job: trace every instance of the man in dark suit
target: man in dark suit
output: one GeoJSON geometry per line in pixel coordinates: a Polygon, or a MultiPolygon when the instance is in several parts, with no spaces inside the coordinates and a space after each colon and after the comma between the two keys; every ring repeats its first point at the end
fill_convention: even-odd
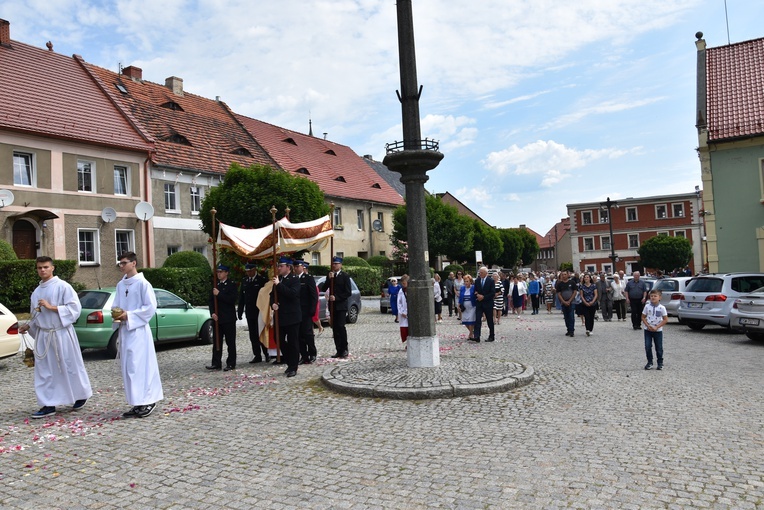
{"type": "Polygon", "coordinates": [[[309,263],[303,260],[294,260],[294,270],[300,282],[300,303],[302,319],[301,319],[299,336],[300,358],[300,364],[310,364],[316,360],[317,354],[313,329],[313,320],[318,302],[318,293],[314,278],[308,274],[307,269],[309,263]]]}
{"type": "Polygon", "coordinates": [[[347,358],[349,354],[346,324],[348,308],[348,299],[350,298],[352,291],[349,275],[342,270],[342,263],[343,259],[335,256],[332,260],[332,269],[321,288],[322,291],[330,290],[329,301],[327,304],[330,308],[331,323],[336,350],[336,352],[333,358],[347,358]]]}
{"type": "Polygon", "coordinates": [[[225,339],[228,354],[224,371],[234,370],[236,366],[236,302],[238,293],[236,284],[228,278],[229,274],[229,267],[221,264],[217,267],[217,286],[212,291],[209,302],[209,307],[212,319],[217,322],[213,341],[212,364],[205,367],[210,370],[220,370],[222,366],[222,344],[221,337],[225,339]]]}
{"type": "Polygon", "coordinates": [[[238,319],[241,320],[245,312],[246,314],[250,340],[254,356],[250,363],[259,363],[263,361],[264,354],[266,364],[270,359],[267,348],[260,342],[259,338],[258,323],[259,311],[257,307],[257,300],[259,292],[267,282],[266,278],[257,272],[257,265],[248,262],[245,266],[246,277],[243,280],[241,285],[238,306],[238,319]]]}
{"type": "Polygon", "coordinates": [[[276,318],[278,322],[279,338],[279,346],[284,356],[287,366],[285,373],[287,377],[294,377],[297,373],[299,358],[299,332],[301,320],[300,293],[300,280],[292,271],[292,260],[287,257],[280,257],[277,269],[278,275],[273,278],[272,308],[276,313],[276,318]]]}
{"type": "Polygon", "coordinates": [[[494,299],[496,292],[496,288],[494,280],[488,276],[487,268],[484,266],[479,269],[478,275],[475,279],[476,313],[476,321],[474,337],[474,341],[480,342],[481,328],[484,314],[489,331],[489,335],[485,342],[494,342],[494,322],[493,317],[494,299]]]}

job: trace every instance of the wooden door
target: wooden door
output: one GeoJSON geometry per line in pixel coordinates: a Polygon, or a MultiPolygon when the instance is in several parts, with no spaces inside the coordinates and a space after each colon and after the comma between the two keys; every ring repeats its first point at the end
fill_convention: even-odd
{"type": "Polygon", "coordinates": [[[17,220],[13,226],[13,248],[16,254],[19,259],[35,259],[37,256],[36,241],[36,229],[31,223],[25,220],[17,220]]]}

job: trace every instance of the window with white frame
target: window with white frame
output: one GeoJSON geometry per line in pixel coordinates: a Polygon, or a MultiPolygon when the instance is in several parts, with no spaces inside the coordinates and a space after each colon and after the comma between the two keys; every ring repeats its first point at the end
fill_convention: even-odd
{"type": "Polygon", "coordinates": [[[191,211],[192,215],[198,215],[200,211],[201,207],[201,189],[196,186],[191,186],[190,189],[191,207],[191,211]]]}
{"type": "Polygon", "coordinates": [[[92,193],[94,192],[95,172],[95,163],[91,161],[79,160],[77,162],[78,191],[83,192],[92,193]]]}
{"type": "Polygon", "coordinates": [[[181,247],[177,245],[168,245],[167,248],[167,255],[168,257],[174,254],[179,252],[181,249],[181,247]]]}
{"type": "Polygon", "coordinates": [[[596,265],[591,265],[587,264],[586,266],[585,264],[585,272],[590,273],[595,273],[596,271],[596,265]]]}
{"type": "Polygon", "coordinates": [[[135,252],[134,237],[134,232],[131,230],[115,230],[115,234],[116,260],[118,263],[120,255],[128,251],[135,252]]]}
{"type": "Polygon", "coordinates": [[[97,229],[78,229],[78,260],[80,264],[89,265],[96,265],[99,261],[99,233],[97,229]]]}
{"type": "Polygon", "coordinates": [[[165,211],[179,212],[179,206],[177,198],[177,185],[174,183],[165,183],[164,187],[165,211]]]}
{"type": "Polygon", "coordinates": [[[206,246],[194,246],[192,250],[203,255],[206,257],[207,253],[207,250],[206,246]]]}
{"type": "Polygon", "coordinates": [[[336,251],[336,256],[342,258],[344,258],[344,252],[342,252],[338,251],[337,253],[336,251]]]}
{"type": "Polygon", "coordinates": [[[584,251],[593,251],[594,249],[594,238],[592,237],[584,237],[583,240],[583,247],[584,251]]]}
{"type": "Polygon", "coordinates": [[[676,203],[672,204],[672,211],[673,217],[683,217],[685,216],[684,211],[684,203],[676,203]]]}
{"type": "Polygon", "coordinates": [[[311,264],[315,266],[320,265],[321,263],[321,259],[320,252],[315,252],[315,251],[311,253],[311,264]]]}
{"type": "Polygon", "coordinates": [[[663,205],[656,205],[655,208],[656,219],[664,219],[668,217],[667,212],[667,208],[665,204],[661,204],[663,205]]]}
{"type": "Polygon", "coordinates": [[[588,225],[592,224],[592,212],[590,211],[582,211],[582,224],[584,225],[588,225]]]}
{"type": "Polygon", "coordinates": [[[686,231],[684,230],[676,230],[678,231],[674,231],[674,237],[679,237],[686,238],[686,231]]]}
{"type": "Polygon", "coordinates": [[[655,235],[663,237],[667,237],[669,236],[669,232],[667,231],[659,231],[655,233],[657,234],[655,235]]]}
{"type": "Polygon", "coordinates": [[[608,210],[606,209],[601,209],[600,212],[600,223],[608,223],[608,210]]]}
{"type": "Polygon", "coordinates": [[[629,249],[634,249],[639,248],[639,235],[637,234],[628,234],[628,243],[629,249]]]}
{"type": "Polygon", "coordinates": [[[333,226],[336,228],[342,228],[342,219],[341,208],[337,207],[336,206],[333,212],[333,226]]]}
{"type": "Polygon", "coordinates": [[[115,195],[130,195],[129,191],[130,175],[128,167],[119,165],[114,165],[114,191],[115,195]]]}
{"type": "Polygon", "coordinates": [[[604,250],[610,250],[611,248],[611,240],[609,235],[607,236],[602,236],[600,237],[601,245],[601,249],[604,250]]]}
{"type": "Polygon", "coordinates": [[[610,274],[613,272],[612,265],[610,264],[603,264],[602,267],[602,271],[606,273],[606,274],[610,274]]]}
{"type": "Polygon", "coordinates": [[[357,226],[358,230],[364,230],[364,211],[362,210],[357,210],[357,226]]]}
{"type": "Polygon", "coordinates": [[[14,151],[13,154],[13,184],[19,186],[28,186],[32,187],[36,186],[36,174],[34,154],[14,151]]]}
{"type": "Polygon", "coordinates": [[[637,208],[635,207],[627,207],[626,210],[626,220],[627,222],[631,222],[638,221],[637,208]]]}

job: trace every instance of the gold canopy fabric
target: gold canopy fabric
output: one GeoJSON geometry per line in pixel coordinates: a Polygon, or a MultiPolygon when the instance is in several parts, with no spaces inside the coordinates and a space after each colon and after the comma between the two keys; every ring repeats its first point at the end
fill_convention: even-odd
{"type": "Polygon", "coordinates": [[[272,257],[274,253],[291,253],[304,250],[313,251],[319,251],[325,247],[328,241],[334,234],[330,219],[328,215],[312,221],[299,223],[293,223],[284,217],[275,223],[276,232],[274,245],[274,225],[270,225],[256,229],[246,229],[238,228],[219,222],[217,241],[218,245],[235,251],[238,255],[251,259],[261,259],[272,257]]]}

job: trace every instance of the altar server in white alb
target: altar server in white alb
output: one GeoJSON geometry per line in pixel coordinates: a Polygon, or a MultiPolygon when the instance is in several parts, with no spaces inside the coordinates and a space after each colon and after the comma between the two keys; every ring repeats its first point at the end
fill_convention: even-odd
{"type": "Polygon", "coordinates": [[[51,258],[46,256],[36,258],[36,268],[41,281],[31,296],[30,308],[31,316],[29,323],[20,327],[20,332],[29,332],[36,341],[34,353],[35,357],[34,376],[36,396],[41,409],[31,416],[36,419],[54,415],[58,406],[72,404],[75,411],[81,409],[92,395],[91,385],[85,369],[78,340],[72,325],[76,322],[81,312],[81,306],[78,296],[70,284],[53,275],[55,267],[51,258]]]}
{"type": "Polygon", "coordinates": [[[164,399],[152,333],[149,324],[157,309],[156,297],[152,286],[143,275],[137,272],[137,255],[133,252],[124,252],[119,257],[119,264],[124,276],[117,285],[116,293],[112,307],[113,327],[119,331],[119,353],[127,403],[134,407],[121,415],[126,418],[137,417],[143,418],[149,416],[155,408],[158,401],[164,399]]]}

